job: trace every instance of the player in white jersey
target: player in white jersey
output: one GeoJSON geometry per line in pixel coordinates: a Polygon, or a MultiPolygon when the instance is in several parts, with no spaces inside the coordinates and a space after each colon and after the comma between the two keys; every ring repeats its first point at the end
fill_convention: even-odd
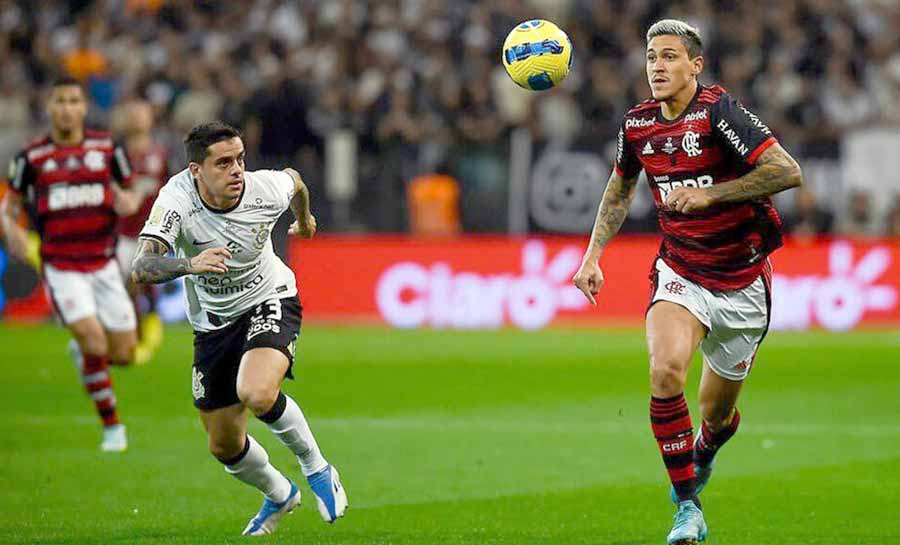
{"type": "Polygon", "coordinates": [[[183,275],[189,318],[195,332],[192,391],[208,436],[209,451],[238,479],[259,489],[264,495],[263,506],[243,530],[246,535],[271,534],[282,516],[297,507],[301,498],[297,487],[270,463],[265,449],[246,432],[248,408],[297,456],[301,469],[317,499],[319,512],[329,524],[343,515],[348,503],[336,469],[325,460],[297,403],[280,391],[283,378],[290,377],[302,312],[293,273],[273,251],[270,234],[278,218],[289,208],[296,219],[289,232],[308,238],[316,233],[316,221],[309,208],[309,192],[295,169],[245,171],[243,139],[237,130],[219,121],[195,126],[184,140],[189,167],[174,176],[162,188],[140,236],[140,245],[131,268],[134,282],[164,282],[183,275]],[[173,250],[176,257],[166,257],[173,250]]]}

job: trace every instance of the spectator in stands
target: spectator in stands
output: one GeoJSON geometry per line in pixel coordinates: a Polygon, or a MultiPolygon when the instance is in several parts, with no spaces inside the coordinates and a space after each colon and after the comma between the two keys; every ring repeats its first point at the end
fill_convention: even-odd
{"type": "Polygon", "coordinates": [[[893,206],[887,216],[885,235],[889,237],[900,238],[900,196],[895,197],[893,206]]]}
{"type": "Polygon", "coordinates": [[[836,232],[842,236],[859,237],[868,237],[880,235],[883,230],[875,221],[871,201],[870,193],[861,189],[856,189],[851,191],[847,205],[838,221],[836,232]]]}
{"type": "MultiPolygon", "coordinates": [[[[496,57],[507,31],[517,22],[535,15],[530,2],[336,0],[331,2],[270,0],[203,2],[128,0],[124,2],[42,2],[8,0],[0,20],[0,123],[24,133],[41,124],[40,95],[47,82],[63,71],[94,82],[89,88],[97,105],[141,97],[153,103],[164,135],[193,119],[219,117],[244,128],[249,161],[278,160],[316,153],[321,164],[324,142],[334,129],[352,129],[358,136],[360,187],[378,183],[381,146],[377,134],[391,100],[392,88],[400,78],[408,81],[408,99],[422,126],[420,137],[405,141],[405,156],[415,156],[424,173],[458,160],[461,152],[494,150],[489,165],[508,160],[505,150],[512,128],[530,128],[539,146],[548,138],[560,146],[572,141],[601,153],[614,138],[623,109],[649,95],[642,77],[623,80],[618,75],[644,63],[641,35],[648,20],[666,15],[681,16],[708,30],[708,81],[720,82],[763,116],[791,151],[801,156],[839,161],[843,132],[869,126],[900,127],[900,3],[778,0],[730,4],[708,0],[614,2],[610,0],[538,2],[547,10],[543,15],[563,25],[575,46],[575,65],[563,89],[537,95],[510,87],[496,57]]],[[[457,177],[466,200],[469,188],[479,187],[486,167],[478,166],[457,177]]],[[[0,161],[12,153],[0,136],[0,161]]],[[[105,108],[94,108],[99,124],[105,123],[105,108]]],[[[174,138],[173,157],[181,153],[174,138]]],[[[364,208],[378,205],[359,199],[364,208]]],[[[376,217],[366,209],[361,217],[376,217]]]]}
{"type": "Polygon", "coordinates": [[[833,215],[818,203],[815,193],[808,187],[797,188],[795,195],[793,212],[785,215],[785,232],[796,237],[809,237],[827,234],[831,232],[833,221],[833,215]]]}

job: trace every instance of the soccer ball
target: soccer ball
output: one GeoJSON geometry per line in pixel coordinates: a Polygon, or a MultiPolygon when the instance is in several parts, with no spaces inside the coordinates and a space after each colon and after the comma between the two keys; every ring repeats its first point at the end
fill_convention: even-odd
{"type": "Polygon", "coordinates": [[[573,54],[571,42],[566,34],[554,24],[545,20],[529,20],[518,25],[509,33],[503,45],[502,58],[505,69],[514,82],[525,89],[538,91],[545,90],[560,84],[569,72],[571,67],[573,54]]]}

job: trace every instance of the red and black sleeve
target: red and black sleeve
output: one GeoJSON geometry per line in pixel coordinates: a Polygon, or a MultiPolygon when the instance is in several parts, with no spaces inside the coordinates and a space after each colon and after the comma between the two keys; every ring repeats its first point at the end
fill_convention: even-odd
{"type": "Polygon", "coordinates": [[[642,166],[637,157],[631,145],[627,140],[624,121],[618,133],[617,140],[615,167],[616,172],[624,178],[629,179],[636,177],[640,172],[642,166]]]}
{"type": "Polygon", "coordinates": [[[114,179],[119,185],[126,188],[131,186],[133,175],[133,171],[125,149],[119,142],[115,142],[113,146],[111,165],[111,172],[114,179]]]}
{"type": "Polygon", "coordinates": [[[27,199],[29,194],[28,190],[34,183],[36,176],[35,170],[28,160],[26,152],[22,150],[10,163],[9,174],[10,186],[13,190],[27,199]]]}
{"type": "Polygon", "coordinates": [[[732,153],[748,166],[754,165],[760,154],[777,141],[771,130],[753,113],[727,93],[723,93],[712,109],[712,117],[713,133],[721,145],[732,153]]]}

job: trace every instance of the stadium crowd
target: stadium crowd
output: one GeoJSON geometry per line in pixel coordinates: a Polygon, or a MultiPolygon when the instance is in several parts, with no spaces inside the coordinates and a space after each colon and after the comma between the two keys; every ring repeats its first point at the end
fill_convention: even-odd
{"type": "MultiPolygon", "coordinates": [[[[4,133],[34,135],[44,125],[42,99],[47,84],[61,72],[84,80],[93,103],[89,122],[104,126],[116,104],[131,96],[148,98],[156,109],[159,139],[172,149],[176,169],[183,166],[180,138],[192,125],[218,117],[244,130],[249,165],[293,165],[302,170],[319,203],[317,210],[324,224],[337,224],[323,189],[323,164],[327,139],[335,130],[348,129],[358,136],[358,188],[351,219],[334,228],[398,231],[407,230],[405,184],[419,174],[449,172],[461,183],[463,227],[468,230],[505,230],[502,213],[475,210],[471,202],[506,204],[510,131],[526,126],[537,140],[561,147],[605,147],[614,137],[626,109],[647,96],[642,33],[653,20],[670,15],[696,24],[706,38],[706,81],[720,83],[770,125],[787,148],[801,158],[839,159],[842,135],[859,127],[883,126],[900,132],[900,7],[896,2],[817,0],[716,1],[498,0],[493,2],[426,0],[251,1],[177,0],[24,1],[0,0],[0,127],[4,133]],[[558,21],[573,41],[576,61],[562,88],[539,96],[516,88],[503,73],[498,51],[507,32],[519,21],[537,16],[558,21]]],[[[811,191],[799,191],[786,221],[791,232],[900,236],[900,197],[891,194],[887,214],[873,214],[871,192],[848,189],[840,207],[811,191]]],[[[900,179],[886,185],[900,192],[900,179]]]]}

